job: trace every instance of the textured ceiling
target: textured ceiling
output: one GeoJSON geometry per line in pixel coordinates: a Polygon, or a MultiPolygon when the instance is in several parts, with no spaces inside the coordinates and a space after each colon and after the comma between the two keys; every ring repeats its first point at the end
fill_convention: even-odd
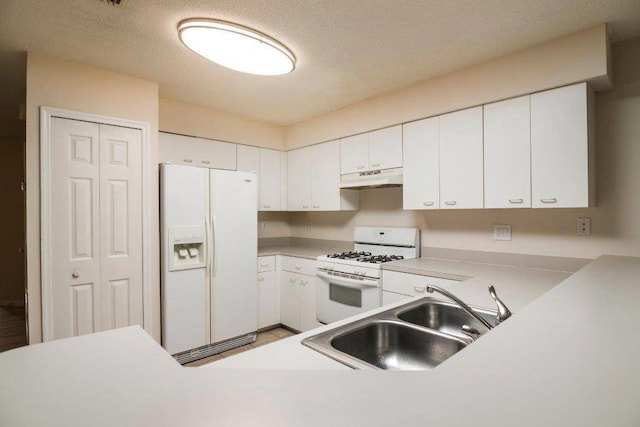
{"type": "Polygon", "coordinates": [[[131,75],[159,83],[161,97],[209,107],[273,123],[289,124],[445,73],[607,22],[613,39],[619,40],[640,35],[640,0],[272,0],[123,0],[119,7],[102,0],[0,0],[0,50],[38,52],[131,75]],[[209,17],[232,21],[258,29],[281,41],[293,50],[298,60],[296,70],[290,75],[266,77],[240,74],[206,61],[181,45],[176,32],[177,22],[190,17],[209,17]]]}

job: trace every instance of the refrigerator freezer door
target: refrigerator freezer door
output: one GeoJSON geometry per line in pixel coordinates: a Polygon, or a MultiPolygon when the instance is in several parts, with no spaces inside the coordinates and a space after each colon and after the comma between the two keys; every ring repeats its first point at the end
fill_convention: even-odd
{"type": "MultiPolygon", "coordinates": [[[[199,230],[204,230],[207,216],[206,205],[206,191],[208,176],[208,169],[187,166],[162,164],[161,169],[161,227],[162,261],[161,288],[162,322],[162,344],[169,353],[174,354],[208,344],[209,340],[206,329],[207,312],[205,286],[205,265],[189,256],[189,248],[198,246],[202,240],[199,230]],[[180,262],[191,265],[181,268],[171,268],[174,255],[180,262]],[[188,236],[191,240],[184,240],[184,230],[191,232],[188,236]],[[185,247],[173,248],[177,243],[185,247]],[[180,236],[175,235],[177,229],[181,232],[180,236]]],[[[201,254],[203,261],[206,254],[201,254]]]]}
{"type": "Polygon", "coordinates": [[[256,174],[247,172],[239,172],[216,170],[210,170],[210,188],[211,232],[213,240],[210,246],[211,274],[211,342],[214,343],[257,331],[257,192],[256,174]]]}

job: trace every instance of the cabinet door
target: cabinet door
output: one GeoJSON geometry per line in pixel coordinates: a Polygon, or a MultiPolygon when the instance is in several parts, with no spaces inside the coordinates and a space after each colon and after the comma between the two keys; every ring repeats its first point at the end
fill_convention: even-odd
{"type": "Polygon", "coordinates": [[[312,209],[320,211],[340,210],[341,205],[339,184],[340,178],[340,142],[338,140],[316,145],[311,147],[313,160],[311,181],[312,185],[312,209]]]}
{"type": "Polygon", "coordinates": [[[319,326],[317,321],[316,298],[316,277],[300,275],[298,279],[300,284],[300,290],[299,321],[300,331],[306,331],[319,326]]]}
{"type": "Polygon", "coordinates": [[[531,206],[530,131],[530,95],[490,104],[484,105],[484,168],[485,190],[485,208],[526,208],[531,206]]]}
{"type": "Polygon", "coordinates": [[[277,211],[281,209],[281,152],[274,150],[261,148],[259,155],[259,181],[260,185],[259,198],[259,211],[277,211]]]}
{"type": "Polygon", "coordinates": [[[430,118],[403,125],[403,156],[404,160],[403,173],[403,209],[439,209],[440,202],[439,197],[439,117],[430,118]]]}
{"type": "Polygon", "coordinates": [[[358,173],[368,170],[369,161],[368,146],[368,133],[367,133],[340,139],[340,152],[341,174],[358,173]]]}
{"type": "Polygon", "coordinates": [[[369,133],[369,170],[375,170],[403,167],[402,138],[402,125],[398,125],[391,127],[382,129],[375,131],[369,133]]]}
{"type": "Polygon", "coordinates": [[[270,271],[268,272],[258,273],[257,279],[258,293],[258,329],[278,324],[280,323],[280,315],[279,302],[277,297],[276,280],[276,275],[275,271],[270,271]]]}
{"type": "Polygon", "coordinates": [[[589,207],[589,179],[588,172],[589,154],[588,150],[587,95],[586,82],[531,95],[531,134],[532,186],[532,207],[589,207]]]}
{"type": "Polygon", "coordinates": [[[241,145],[237,145],[237,171],[247,172],[251,172],[256,174],[257,179],[258,191],[256,195],[258,210],[260,210],[260,195],[261,181],[259,173],[260,159],[260,149],[256,147],[241,145]]]}
{"type": "Polygon", "coordinates": [[[159,132],[159,138],[158,157],[160,163],[170,163],[175,164],[190,165],[194,166],[198,165],[198,153],[197,155],[198,145],[196,139],[192,137],[161,132],[159,132]]]}
{"type": "Polygon", "coordinates": [[[237,157],[236,156],[236,144],[201,138],[195,138],[197,145],[197,165],[194,161],[194,165],[204,167],[217,169],[236,170],[237,157]]]}
{"type": "Polygon", "coordinates": [[[466,209],[483,207],[483,132],[482,107],[476,107],[440,116],[440,205],[444,209],[466,209]]]}
{"type": "Polygon", "coordinates": [[[300,320],[299,316],[300,298],[300,288],[299,279],[300,275],[284,271],[281,276],[282,276],[280,298],[280,322],[284,325],[296,330],[300,330],[300,320]]]}
{"type": "Polygon", "coordinates": [[[311,184],[312,146],[288,151],[288,211],[302,211],[311,210],[311,184]]]}

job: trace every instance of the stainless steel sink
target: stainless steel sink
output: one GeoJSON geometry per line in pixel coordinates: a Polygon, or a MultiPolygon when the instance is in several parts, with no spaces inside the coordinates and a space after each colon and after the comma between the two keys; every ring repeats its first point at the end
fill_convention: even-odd
{"type": "Polygon", "coordinates": [[[342,352],[380,369],[391,370],[411,370],[430,369],[436,366],[466,346],[465,342],[433,331],[429,331],[396,321],[375,321],[342,334],[334,338],[331,342],[332,347],[342,352]]]}
{"type": "MultiPolygon", "coordinates": [[[[437,330],[441,332],[459,337],[465,338],[465,336],[461,331],[463,325],[468,325],[482,332],[486,332],[486,328],[477,320],[459,307],[455,305],[431,300],[427,300],[417,305],[413,303],[412,308],[406,308],[396,311],[396,315],[400,320],[428,328],[437,330]]],[[[489,322],[492,326],[496,326],[496,313],[486,310],[474,309],[473,311],[489,322]]]]}
{"type": "MultiPolygon", "coordinates": [[[[484,333],[487,328],[462,309],[455,305],[428,297],[420,299],[304,339],[303,344],[348,366],[359,369],[408,370],[421,370],[433,368],[471,343],[470,339],[460,332],[463,325],[471,326],[484,333]]],[[[496,313],[490,311],[473,308],[473,310],[494,325],[496,313]]]]}

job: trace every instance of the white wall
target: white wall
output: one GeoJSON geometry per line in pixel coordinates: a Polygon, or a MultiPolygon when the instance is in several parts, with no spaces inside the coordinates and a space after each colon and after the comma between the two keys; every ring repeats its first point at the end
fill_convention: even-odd
{"type": "Polygon", "coordinates": [[[236,115],[198,106],[161,98],[159,102],[159,127],[161,131],[213,139],[261,147],[284,150],[284,135],[285,127],[257,121],[236,115]]]}
{"type": "MultiPolygon", "coordinates": [[[[39,107],[46,106],[150,123],[150,164],[157,164],[158,98],[158,87],[156,83],[96,68],[37,54],[29,53],[27,60],[27,129],[26,146],[27,216],[27,280],[29,299],[29,343],[37,343],[42,341],[40,269],[40,218],[39,107]]],[[[153,307],[152,334],[156,340],[160,340],[159,257],[159,241],[157,233],[152,232],[149,244],[151,256],[150,263],[153,307]]],[[[157,168],[151,168],[151,210],[158,206],[158,177],[157,168]]],[[[152,215],[150,226],[152,230],[158,230],[158,215],[152,215]]]]}
{"type": "Polygon", "coordinates": [[[607,54],[609,44],[605,25],[583,31],[477,65],[443,75],[391,93],[375,97],[290,126],[286,129],[285,139],[287,150],[319,142],[327,141],[388,126],[444,113],[577,82],[589,80],[601,88],[609,86],[607,54]]]}
{"type": "MultiPolygon", "coordinates": [[[[640,224],[637,220],[640,210],[640,166],[640,37],[614,44],[612,48],[614,77],[614,89],[596,94],[597,165],[597,207],[585,209],[493,210],[402,211],[402,189],[365,190],[361,192],[361,209],[357,212],[323,214],[315,213],[291,213],[291,236],[338,240],[351,240],[355,225],[419,226],[422,231],[422,246],[515,253],[592,258],[604,254],[640,256],[640,224]],[[492,225],[497,224],[512,224],[513,241],[508,242],[492,240],[492,225]],[[576,236],[576,220],[578,216],[592,217],[592,236],[576,236]],[[313,221],[313,230],[308,230],[307,223],[313,221]]],[[[514,68],[513,73],[523,74],[518,68],[514,68]]]]}

